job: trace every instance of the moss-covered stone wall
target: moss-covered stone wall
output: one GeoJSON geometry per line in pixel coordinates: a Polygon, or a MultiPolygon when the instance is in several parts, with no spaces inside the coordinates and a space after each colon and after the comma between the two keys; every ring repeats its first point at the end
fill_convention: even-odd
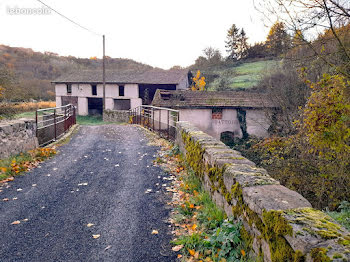
{"type": "Polygon", "coordinates": [[[201,179],[205,189],[209,192],[216,204],[223,208],[228,216],[233,216],[243,223],[242,236],[249,245],[259,261],[285,262],[312,261],[316,262],[333,261],[350,261],[350,233],[321,211],[313,209],[308,201],[298,193],[280,185],[279,182],[270,177],[264,169],[256,167],[254,163],[244,157],[237,151],[232,150],[219,141],[199,130],[187,122],[178,122],[176,141],[187,162],[201,179]]]}

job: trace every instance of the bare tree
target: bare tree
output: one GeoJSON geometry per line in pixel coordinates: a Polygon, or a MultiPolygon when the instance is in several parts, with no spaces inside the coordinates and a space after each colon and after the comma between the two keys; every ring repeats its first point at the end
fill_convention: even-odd
{"type": "Polygon", "coordinates": [[[313,55],[317,57],[338,73],[350,78],[350,49],[349,44],[342,35],[344,33],[341,29],[350,25],[350,0],[255,0],[255,7],[264,15],[265,19],[271,22],[278,21],[284,22],[289,29],[299,36],[301,42],[311,50],[313,55]],[[333,36],[327,39],[332,42],[337,46],[333,50],[337,55],[342,57],[342,61],[338,60],[336,62],[330,58],[330,54],[324,51],[318,39],[320,35],[326,34],[333,36]]]}

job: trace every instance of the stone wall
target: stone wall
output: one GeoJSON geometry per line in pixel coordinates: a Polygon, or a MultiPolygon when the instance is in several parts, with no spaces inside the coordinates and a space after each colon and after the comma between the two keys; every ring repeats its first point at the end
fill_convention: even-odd
{"type": "Polygon", "coordinates": [[[38,141],[36,137],[35,130],[35,121],[30,119],[21,119],[15,120],[10,121],[0,122],[0,159],[6,158],[12,155],[31,150],[38,147],[38,141]]]}
{"type": "Polygon", "coordinates": [[[243,157],[240,153],[229,148],[219,141],[196,128],[187,122],[177,122],[177,136],[176,141],[187,162],[201,179],[204,187],[211,195],[216,204],[224,209],[228,216],[233,216],[243,224],[241,235],[260,261],[286,262],[291,261],[312,261],[316,262],[333,261],[350,261],[350,233],[334,221],[327,214],[312,208],[310,203],[299,194],[281,185],[267,174],[266,170],[256,167],[254,163],[243,157]]]}
{"type": "Polygon", "coordinates": [[[115,122],[128,123],[129,121],[129,111],[127,110],[104,110],[103,117],[103,121],[106,122],[115,122]]]}

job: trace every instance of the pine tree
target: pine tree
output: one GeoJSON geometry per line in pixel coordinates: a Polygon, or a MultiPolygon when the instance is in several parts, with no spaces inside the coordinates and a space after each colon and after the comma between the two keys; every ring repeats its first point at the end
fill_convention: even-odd
{"type": "Polygon", "coordinates": [[[239,28],[234,24],[233,24],[227,33],[227,37],[225,43],[226,43],[225,47],[227,48],[228,58],[231,59],[237,59],[238,56],[237,51],[239,44],[240,35],[239,32],[239,28]]]}
{"type": "Polygon", "coordinates": [[[290,48],[291,40],[285,28],[285,26],[283,22],[276,22],[271,28],[267,37],[266,44],[266,46],[270,54],[271,55],[276,56],[280,55],[284,53],[290,48]]]}

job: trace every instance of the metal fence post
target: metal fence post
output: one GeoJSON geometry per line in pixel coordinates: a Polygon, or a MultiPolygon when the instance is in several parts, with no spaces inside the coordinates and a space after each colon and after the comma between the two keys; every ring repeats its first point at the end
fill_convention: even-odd
{"type": "Polygon", "coordinates": [[[36,124],[36,137],[38,137],[38,112],[36,109],[36,116],[35,114],[36,124]]]}
{"type": "Polygon", "coordinates": [[[161,108],[159,111],[159,134],[161,134],[161,108]]]}
{"type": "Polygon", "coordinates": [[[57,135],[56,120],[56,109],[54,109],[54,131],[55,141],[57,139],[57,135]]]}
{"type": "Polygon", "coordinates": [[[152,106],[152,129],[154,132],[154,109],[152,106]]]}
{"type": "Polygon", "coordinates": [[[170,112],[168,109],[167,111],[167,138],[168,140],[170,136],[170,132],[169,119],[170,112]]]}
{"type": "Polygon", "coordinates": [[[67,107],[65,107],[64,112],[64,133],[67,129],[67,122],[68,124],[67,117],[67,107]]]}

